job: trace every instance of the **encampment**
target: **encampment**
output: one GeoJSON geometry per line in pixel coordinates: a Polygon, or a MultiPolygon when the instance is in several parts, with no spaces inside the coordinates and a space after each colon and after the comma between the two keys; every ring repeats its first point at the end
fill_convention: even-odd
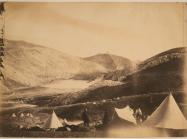
{"type": "Polygon", "coordinates": [[[187,122],[181,111],[171,93],[170,95],[165,98],[164,100],[152,114],[143,124],[144,126],[153,127],[161,128],[174,129],[187,129],[187,122]]]}

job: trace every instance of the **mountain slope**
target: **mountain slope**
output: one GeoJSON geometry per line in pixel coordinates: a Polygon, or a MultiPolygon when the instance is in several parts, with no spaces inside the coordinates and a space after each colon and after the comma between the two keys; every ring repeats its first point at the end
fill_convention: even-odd
{"type": "Polygon", "coordinates": [[[109,71],[122,70],[127,70],[131,69],[133,65],[132,66],[132,62],[129,59],[122,57],[114,55],[108,54],[98,54],[90,57],[84,58],[87,60],[103,65],[105,68],[111,70],[109,71]]]}
{"type": "Polygon", "coordinates": [[[80,102],[88,100],[97,100],[105,98],[111,98],[121,96],[127,96],[132,95],[143,94],[158,93],[167,92],[171,90],[177,91],[179,90],[183,90],[184,82],[184,78],[183,80],[184,74],[183,75],[184,70],[184,66],[186,53],[186,48],[177,48],[176,51],[172,50],[167,51],[163,53],[163,55],[158,55],[154,57],[149,61],[153,64],[148,63],[148,64],[141,65],[137,71],[129,75],[123,80],[124,84],[122,85],[111,87],[106,87],[98,88],[89,92],[84,96],[79,96],[81,97],[75,101],[77,102],[81,101],[80,102]],[[167,58],[165,57],[167,54],[167,58]],[[164,59],[162,59],[164,55],[164,59]]]}
{"type": "Polygon", "coordinates": [[[108,71],[102,66],[98,64],[93,62],[87,61],[81,58],[68,55],[56,50],[52,49],[46,47],[33,44],[22,41],[7,41],[6,45],[5,54],[4,64],[5,68],[4,74],[5,76],[6,84],[8,87],[25,86],[34,86],[57,78],[68,79],[72,77],[77,74],[81,74],[104,73],[108,71]]]}
{"type": "MultiPolygon", "coordinates": [[[[135,63],[128,59],[123,57],[110,54],[98,54],[93,56],[85,58],[85,59],[102,65],[107,69],[110,71],[102,75],[102,78],[106,80],[111,80],[118,81],[122,79],[128,74],[135,70],[136,68],[136,63],[135,63]]],[[[98,76],[97,74],[96,78],[98,76]]]]}
{"type": "Polygon", "coordinates": [[[164,63],[173,59],[174,59],[178,58],[183,57],[186,52],[186,47],[180,47],[178,48],[174,48],[169,50],[156,55],[140,63],[138,67],[140,69],[138,70],[146,69],[150,67],[152,67],[162,63],[164,63]]]}

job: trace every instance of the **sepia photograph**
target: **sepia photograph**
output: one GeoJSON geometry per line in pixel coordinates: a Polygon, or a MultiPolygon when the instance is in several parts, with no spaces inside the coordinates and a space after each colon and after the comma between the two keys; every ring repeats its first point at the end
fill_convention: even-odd
{"type": "Polygon", "coordinates": [[[106,138],[145,137],[187,137],[187,27],[187,3],[183,2],[154,2],[150,3],[146,2],[94,2],[0,2],[0,137],[65,138],[106,138]]]}

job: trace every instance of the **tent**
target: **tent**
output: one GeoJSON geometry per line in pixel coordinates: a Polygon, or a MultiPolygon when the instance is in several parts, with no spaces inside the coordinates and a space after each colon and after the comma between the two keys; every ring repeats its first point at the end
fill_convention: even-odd
{"type": "Polygon", "coordinates": [[[66,124],[68,123],[66,118],[62,121],[66,124]]]}
{"type": "Polygon", "coordinates": [[[115,110],[117,113],[119,117],[123,119],[133,123],[136,124],[136,120],[134,116],[133,115],[133,111],[129,106],[125,106],[127,107],[121,109],[115,108],[115,110]]]}
{"type": "Polygon", "coordinates": [[[30,115],[30,113],[27,113],[26,116],[29,117],[30,115]]]}
{"type": "Polygon", "coordinates": [[[27,113],[26,116],[29,117],[33,118],[33,115],[31,113],[27,113]]]}
{"type": "Polygon", "coordinates": [[[64,120],[65,124],[68,125],[79,125],[83,123],[83,121],[82,120],[78,120],[68,121],[65,119],[64,120]]]}
{"type": "Polygon", "coordinates": [[[14,112],[11,117],[14,118],[16,117],[16,114],[14,112]]]}
{"type": "Polygon", "coordinates": [[[29,115],[29,117],[33,118],[33,116],[30,112],[29,115]]]}
{"type": "Polygon", "coordinates": [[[25,127],[23,125],[19,125],[19,129],[21,129],[25,127]]]}
{"type": "Polygon", "coordinates": [[[152,114],[143,124],[143,125],[151,127],[163,128],[170,129],[187,129],[187,122],[181,111],[171,93],[170,95],[165,98],[164,100],[152,114]]]}
{"type": "Polygon", "coordinates": [[[21,119],[22,118],[25,116],[22,112],[20,115],[21,119]]]}
{"type": "Polygon", "coordinates": [[[62,125],[54,111],[53,111],[51,115],[48,120],[47,119],[45,126],[44,124],[44,128],[49,129],[56,129],[60,127],[62,127],[62,125]]]}
{"type": "Polygon", "coordinates": [[[103,101],[102,99],[102,102],[106,102],[105,98],[103,101]]]}

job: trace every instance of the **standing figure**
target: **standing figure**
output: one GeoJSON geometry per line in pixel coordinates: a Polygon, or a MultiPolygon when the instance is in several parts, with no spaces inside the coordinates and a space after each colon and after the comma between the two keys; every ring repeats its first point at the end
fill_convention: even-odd
{"type": "Polygon", "coordinates": [[[134,114],[136,119],[136,123],[139,124],[142,122],[142,113],[140,108],[139,108],[135,110],[135,114],[134,114]]]}
{"type": "Polygon", "coordinates": [[[107,110],[105,110],[103,120],[102,118],[102,122],[104,126],[108,125],[110,121],[109,116],[109,114],[107,110]]]}
{"type": "Polygon", "coordinates": [[[84,126],[89,127],[90,121],[88,114],[88,112],[87,108],[85,108],[82,114],[82,119],[84,123],[84,126]]]}

